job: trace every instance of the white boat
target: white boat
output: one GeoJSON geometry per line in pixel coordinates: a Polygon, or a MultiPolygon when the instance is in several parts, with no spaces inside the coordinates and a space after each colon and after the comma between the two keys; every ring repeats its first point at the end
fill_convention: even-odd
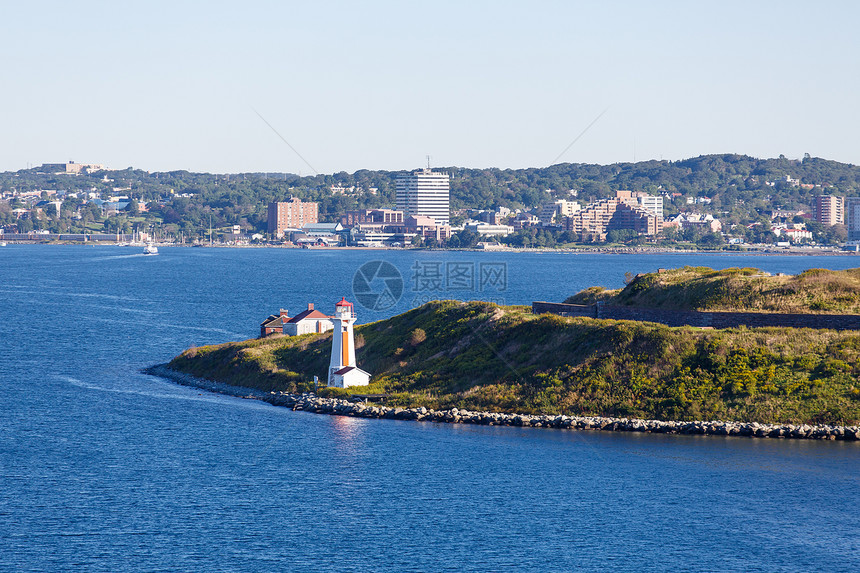
{"type": "Polygon", "coordinates": [[[146,255],[157,255],[158,253],[158,249],[151,243],[147,243],[145,247],[144,246],[143,254],[146,255]]]}
{"type": "Polygon", "coordinates": [[[4,247],[8,245],[7,244],[4,240],[4,242],[0,242],[0,247],[4,247]]]}

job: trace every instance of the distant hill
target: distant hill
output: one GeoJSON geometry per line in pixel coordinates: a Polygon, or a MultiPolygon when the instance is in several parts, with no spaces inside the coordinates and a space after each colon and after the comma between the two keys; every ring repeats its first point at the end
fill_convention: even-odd
{"type": "MultiPolygon", "coordinates": [[[[451,174],[451,209],[534,208],[558,198],[572,198],[572,191],[582,203],[609,196],[619,189],[668,194],[665,209],[667,215],[688,209],[687,198],[708,198],[709,202],[694,205],[697,211],[712,212],[730,223],[751,222],[773,209],[809,210],[815,195],[830,193],[842,195],[860,194],[860,167],[815,157],[763,159],[734,154],[705,155],[678,161],[650,161],[604,165],[566,163],[537,168],[517,169],[442,167],[436,169],[451,174]]],[[[130,168],[77,175],[43,173],[37,168],[0,174],[0,191],[49,189],[97,191],[108,194],[127,194],[142,203],[163,199],[167,203],[144,215],[153,221],[175,226],[174,232],[201,233],[208,228],[210,213],[216,228],[240,223],[246,230],[266,231],[266,204],[292,196],[319,202],[321,218],[332,221],[346,210],[395,206],[395,178],[406,171],[363,170],[325,175],[302,176],[286,173],[211,174],[182,171],[159,173],[130,168]],[[352,191],[334,195],[330,187],[337,186],[352,191]]]]}
{"type": "Polygon", "coordinates": [[[565,302],[576,304],[590,304],[599,300],[608,304],[686,310],[737,311],[761,311],[799,313],[833,313],[860,314],[860,268],[840,271],[821,269],[811,269],[795,276],[774,276],[754,268],[732,268],[718,271],[705,267],[686,267],[678,269],[638,275],[622,289],[607,290],[594,286],[568,298],[565,302]]]}
{"type": "MultiPolygon", "coordinates": [[[[860,417],[860,332],[779,328],[710,330],[669,327],[648,323],[531,314],[526,307],[500,307],[489,303],[434,302],[386,320],[360,326],[355,330],[358,364],[373,375],[373,385],[346,390],[324,389],[323,394],[391,392],[390,404],[510,412],[613,416],[671,420],[724,420],[795,423],[858,423],[860,417]]],[[[325,376],[330,355],[331,333],[247,341],[188,349],[168,364],[172,369],[220,382],[265,390],[308,391],[313,375],[325,376]]]]}

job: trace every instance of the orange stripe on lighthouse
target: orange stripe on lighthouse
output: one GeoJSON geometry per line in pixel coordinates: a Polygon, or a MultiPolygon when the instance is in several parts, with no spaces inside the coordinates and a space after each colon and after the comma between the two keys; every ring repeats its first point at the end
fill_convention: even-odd
{"type": "Polygon", "coordinates": [[[344,331],[342,334],[342,364],[345,366],[349,366],[349,356],[348,337],[348,333],[344,331]]]}

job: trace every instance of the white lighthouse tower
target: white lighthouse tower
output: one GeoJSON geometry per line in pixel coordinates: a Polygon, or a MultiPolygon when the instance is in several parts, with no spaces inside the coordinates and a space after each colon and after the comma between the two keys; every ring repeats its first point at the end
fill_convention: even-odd
{"type": "Polygon", "coordinates": [[[334,315],[332,319],[333,324],[332,349],[328,377],[328,386],[343,388],[369,384],[370,375],[357,367],[355,356],[355,350],[353,330],[353,326],[356,319],[353,304],[343,299],[336,304],[334,315]]]}

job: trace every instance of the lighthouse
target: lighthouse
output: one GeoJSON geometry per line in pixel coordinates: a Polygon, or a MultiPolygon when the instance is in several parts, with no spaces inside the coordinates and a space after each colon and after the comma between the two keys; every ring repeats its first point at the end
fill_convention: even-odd
{"type": "Polygon", "coordinates": [[[328,386],[343,388],[369,384],[370,374],[358,368],[356,363],[353,327],[356,319],[353,304],[343,298],[335,305],[335,312],[332,318],[333,325],[332,350],[328,375],[328,386]]]}

